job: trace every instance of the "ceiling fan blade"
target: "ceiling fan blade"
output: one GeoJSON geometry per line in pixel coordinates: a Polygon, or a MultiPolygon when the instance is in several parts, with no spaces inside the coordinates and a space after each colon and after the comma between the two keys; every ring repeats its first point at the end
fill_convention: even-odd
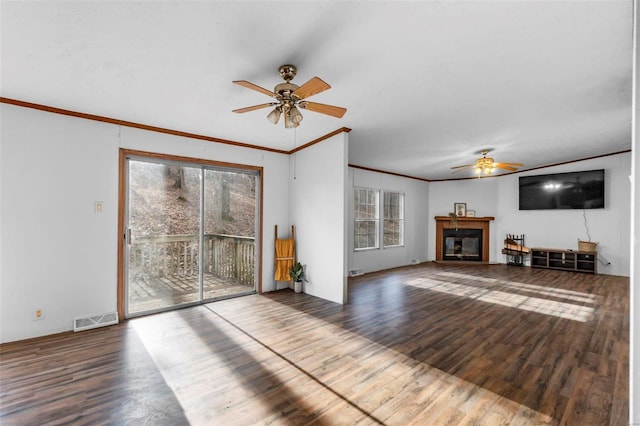
{"type": "Polygon", "coordinates": [[[243,108],[233,110],[232,112],[239,113],[243,113],[272,106],[277,104],[279,103],[272,102],[270,103],[261,104],[243,108]]]}
{"type": "Polygon", "coordinates": [[[466,165],[462,166],[459,166],[450,168],[453,170],[452,173],[453,174],[457,173],[465,169],[467,169],[471,167],[473,167],[476,165],[466,165]]]}
{"type": "Polygon", "coordinates": [[[499,163],[497,163],[495,164],[508,165],[506,166],[521,167],[525,165],[521,163],[519,163],[501,162],[499,163]]]}
{"type": "Polygon", "coordinates": [[[495,163],[494,166],[494,168],[498,168],[510,171],[516,171],[517,169],[504,163],[495,163]]]}
{"type": "Polygon", "coordinates": [[[243,86],[243,87],[251,89],[267,95],[268,96],[273,97],[275,96],[273,92],[247,81],[243,80],[239,80],[237,81],[233,81],[233,83],[243,86]]]}
{"type": "Polygon", "coordinates": [[[305,109],[316,112],[332,116],[338,118],[342,118],[347,110],[346,108],[329,105],[306,101],[308,102],[302,102],[298,105],[305,109]]]}
{"type": "Polygon", "coordinates": [[[302,99],[309,97],[322,92],[331,88],[331,86],[319,78],[318,77],[314,77],[308,81],[301,86],[292,93],[300,99],[302,99]]]}

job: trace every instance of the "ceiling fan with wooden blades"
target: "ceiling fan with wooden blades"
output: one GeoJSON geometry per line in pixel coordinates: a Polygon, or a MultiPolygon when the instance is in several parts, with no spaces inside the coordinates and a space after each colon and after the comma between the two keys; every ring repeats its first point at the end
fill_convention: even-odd
{"type": "Polygon", "coordinates": [[[275,99],[275,101],[233,110],[236,113],[243,113],[269,107],[275,107],[266,118],[271,122],[276,125],[283,114],[285,128],[293,128],[298,127],[303,117],[298,109],[304,109],[338,118],[342,118],[346,112],[346,108],[307,101],[307,98],[327,90],[332,87],[318,77],[312,78],[301,86],[291,83],[297,72],[297,68],[292,65],[283,65],[279,68],[280,76],[286,81],[275,86],[273,91],[264,88],[244,80],[232,81],[234,83],[249,89],[262,93],[275,99]]]}
{"type": "Polygon", "coordinates": [[[495,162],[493,158],[485,156],[491,151],[487,149],[481,150],[482,157],[477,159],[474,164],[463,165],[461,166],[451,167],[454,173],[467,168],[472,168],[475,174],[479,176],[492,174],[497,169],[501,169],[513,172],[517,170],[518,167],[523,167],[522,163],[495,162]]]}

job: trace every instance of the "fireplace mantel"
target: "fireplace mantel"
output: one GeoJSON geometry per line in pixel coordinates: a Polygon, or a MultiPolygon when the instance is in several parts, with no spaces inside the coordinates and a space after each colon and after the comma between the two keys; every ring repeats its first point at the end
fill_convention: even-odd
{"type": "MultiPolygon", "coordinates": [[[[482,244],[482,262],[489,262],[490,222],[496,219],[490,215],[485,217],[457,217],[457,229],[481,229],[483,233],[482,244]]],[[[443,261],[443,229],[451,229],[451,218],[448,216],[436,216],[436,261],[443,261]]]]}

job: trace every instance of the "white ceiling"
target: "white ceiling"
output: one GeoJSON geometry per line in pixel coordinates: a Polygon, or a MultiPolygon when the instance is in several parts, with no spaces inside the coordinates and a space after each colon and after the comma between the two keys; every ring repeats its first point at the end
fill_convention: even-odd
{"type": "Polygon", "coordinates": [[[343,127],[349,128],[349,160],[350,164],[429,179],[468,177],[472,172],[451,173],[450,167],[473,162],[482,148],[490,148],[496,161],[525,163],[525,169],[631,149],[632,1],[417,1],[413,2],[311,1],[300,2],[164,1],[1,1],[1,96],[29,102],[278,149],[289,150],[343,127]],[[281,82],[278,66],[289,63],[298,66],[297,85],[317,75],[333,87],[310,100],[348,108],[342,120],[303,110],[304,120],[296,131],[266,121],[269,108],[237,115],[230,110],[271,101],[268,97],[231,83],[242,78],[269,89],[281,82]]]}

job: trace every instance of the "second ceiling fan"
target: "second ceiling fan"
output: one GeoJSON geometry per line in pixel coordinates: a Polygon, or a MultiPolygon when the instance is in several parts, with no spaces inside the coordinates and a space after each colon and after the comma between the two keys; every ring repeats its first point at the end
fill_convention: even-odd
{"type": "Polygon", "coordinates": [[[273,92],[245,80],[237,80],[232,82],[234,83],[259,92],[276,99],[276,101],[233,110],[236,113],[243,113],[269,107],[276,107],[268,114],[267,119],[274,124],[278,123],[280,116],[284,114],[284,122],[285,128],[293,128],[298,127],[303,118],[298,108],[308,110],[340,118],[346,113],[346,108],[307,101],[306,98],[327,90],[332,87],[318,77],[312,78],[301,86],[291,83],[297,72],[297,68],[292,65],[283,65],[279,68],[280,76],[286,81],[275,86],[273,92]]]}
{"type": "Polygon", "coordinates": [[[517,167],[522,167],[523,163],[517,163],[495,162],[493,158],[485,156],[491,151],[487,149],[483,149],[481,153],[483,157],[477,159],[475,163],[450,168],[456,172],[466,168],[473,168],[474,173],[480,176],[492,174],[497,169],[501,169],[513,172],[517,170],[517,167]]]}

